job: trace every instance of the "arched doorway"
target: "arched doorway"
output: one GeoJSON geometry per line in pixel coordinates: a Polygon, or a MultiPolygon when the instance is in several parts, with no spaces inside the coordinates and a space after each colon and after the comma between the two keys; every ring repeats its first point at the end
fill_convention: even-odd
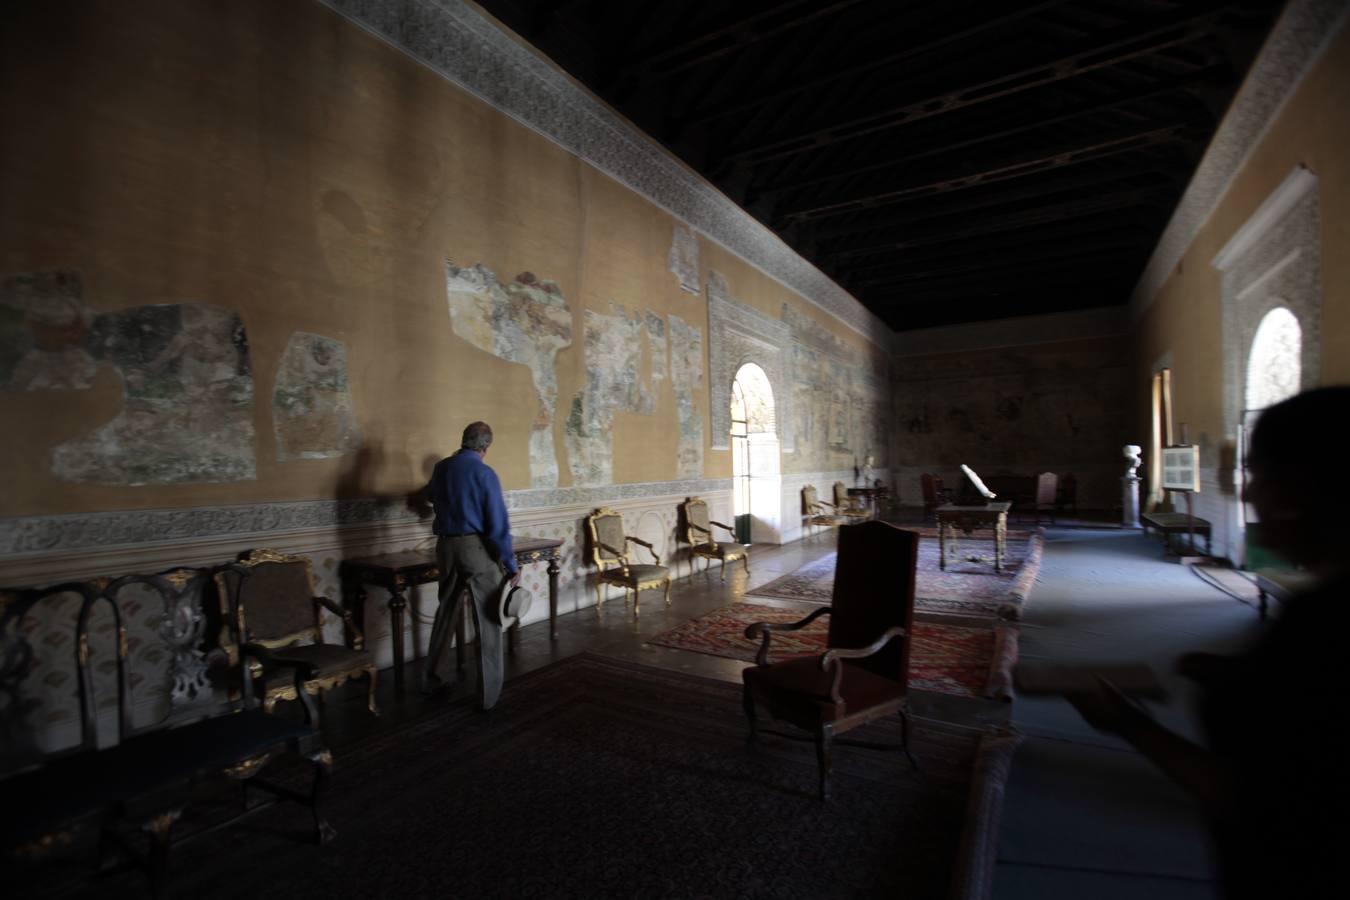
{"type": "MultiPolygon", "coordinates": [[[[1302,379],[1302,329],[1296,316],[1286,306],[1277,306],[1265,314],[1255,330],[1247,357],[1239,445],[1242,455],[1240,496],[1245,498],[1247,474],[1245,462],[1252,428],[1263,411],[1300,391],[1302,379]]],[[[1244,501],[1240,503],[1239,532],[1241,536],[1242,559],[1249,569],[1274,564],[1261,548],[1258,523],[1253,507],[1244,501]]]]}
{"type": "Polygon", "coordinates": [[[746,363],[736,373],[731,390],[731,445],[733,460],[733,507],[739,540],[760,543],[781,543],[781,480],[774,398],[771,384],[764,370],[754,363],[746,363]]]}

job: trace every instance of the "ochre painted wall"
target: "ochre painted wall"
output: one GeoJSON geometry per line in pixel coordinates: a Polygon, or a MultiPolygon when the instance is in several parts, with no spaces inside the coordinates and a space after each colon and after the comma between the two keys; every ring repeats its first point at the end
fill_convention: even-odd
{"type": "MultiPolygon", "coordinates": [[[[489,457],[507,489],[529,487],[528,435],[537,410],[529,369],[477,349],[451,331],[446,302],[445,263],[488,266],[504,284],[525,270],[558,283],[573,315],[573,342],[557,358],[558,399],[553,424],[561,487],[570,484],[564,426],[570,400],[586,384],[584,309],[674,314],[701,330],[706,374],[694,401],[704,420],[705,476],[731,476],[730,454],[708,450],[706,298],[682,291],[666,263],[675,221],[662,210],[313,2],[143,3],[32,2],[9,11],[0,39],[0,110],[8,127],[0,149],[0,274],[69,268],[81,273],[85,302],[97,312],[153,303],[204,302],[239,312],[249,335],[256,398],[257,478],[246,481],[134,487],[65,483],[49,471],[52,448],[116,416],[122,403],[118,376],[104,366],[88,391],[0,391],[0,420],[7,425],[0,460],[6,479],[0,516],[395,494],[422,483],[428,459],[453,450],[464,423],[485,418],[498,435],[489,457]],[[365,442],[361,452],[339,458],[277,462],[271,423],[271,389],[281,354],[295,329],[345,340],[355,414],[365,442]]],[[[672,380],[653,381],[654,415],[617,412],[613,425],[615,482],[673,479],[677,428],[672,380]]],[[[867,353],[876,352],[863,339],[742,260],[701,238],[701,284],[712,267],[725,276],[736,298],[776,317],[786,302],[867,353]]]]}
{"type": "Polygon", "coordinates": [[[1188,440],[1218,443],[1224,437],[1221,276],[1210,261],[1299,163],[1316,174],[1322,234],[1322,343],[1320,383],[1350,383],[1350,222],[1350,29],[1343,26],[1273,123],[1179,263],[1137,323],[1134,377],[1138,434],[1147,437],[1149,422],[1148,381],[1155,363],[1170,353],[1174,383],[1175,422],[1188,424],[1188,440]]]}

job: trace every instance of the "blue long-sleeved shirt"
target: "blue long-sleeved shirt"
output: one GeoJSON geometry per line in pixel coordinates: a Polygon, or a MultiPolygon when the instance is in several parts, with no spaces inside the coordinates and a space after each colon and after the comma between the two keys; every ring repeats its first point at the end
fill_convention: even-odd
{"type": "Polygon", "coordinates": [[[489,552],[512,574],[517,570],[509,527],[509,519],[498,477],[477,452],[462,450],[454,455],[440,461],[435,467],[429,487],[435,512],[434,533],[440,535],[479,534],[489,552]]]}

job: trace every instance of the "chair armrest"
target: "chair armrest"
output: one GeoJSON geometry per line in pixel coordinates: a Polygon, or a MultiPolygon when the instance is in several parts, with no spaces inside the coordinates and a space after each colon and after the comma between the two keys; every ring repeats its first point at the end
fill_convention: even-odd
{"type": "Polygon", "coordinates": [[[617,557],[619,562],[627,569],[627,557],[624,551],[599,541],[599,547],[617,557]]]}
{"type": "Polygon", "coordinates": [[[710,524],[717,527],[721,528],[729,533],[735,539],[735,530],[731,527],[723,523],[715,521],[711,521],[710,524]]]}
{"type": "Polygon", "coordinates": [[[804,618],[796,622],[790,623],[771,623],[765,622],[753,623],[745,629],[744,637],[753,642],[757,637],[763,639],[756,657],[756,665],[763,666],[768,664],[768,652],[772,633],[776,631],[781,632],[789,632],[799,630],[822,616],[830,614],[831,607],[823,607],[812,612],[804,618]]]}
{"type": "Polygon", "coordinates": [[[660,565],[660,557],[655,553],[653,545],[649,542],[635,537],[626,536],[625,539],[628,542],[633,543],[646,548],[652,556],[656,565],[660,565]]]}
{"type": "Polygon", "coordinates": [[[356,625],[351,611],[327,597],[318,596],[313,598],[316,603],[341,618],[349,638],[351,647],[356,650],[364,650],[364,635],[356,625]]]}
{"type": "MultiPolygon", "coordinates": [[[[701,532],[710,536],[712,533],[710,529],[693,523],[689,523],[689,528],[695,531],[701,532]]],[[[714,525],[718,523],[710,523],[714,525]]]]}
{"type": "Polygon", "coordinates": [[[831,685],[831,699],[836,703],[843,703],[840,687],[844,668],[840,660],[864,658],[875,654],[894,638],[904,636],[906,632],[903,627],[895,626],[888,629],[874,643],[862,648],[834,648],[826,651],[820,658],[821,671],[828,671],[832,664],[835,669],[831,685]]]}

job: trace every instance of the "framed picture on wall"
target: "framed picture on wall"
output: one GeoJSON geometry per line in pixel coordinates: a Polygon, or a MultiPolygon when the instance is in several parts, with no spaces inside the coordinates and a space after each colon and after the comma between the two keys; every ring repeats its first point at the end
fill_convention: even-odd
{"type": "Polygon", "coordinates": [[[1194,492],[1200,492],[1199,471],[1199,445],[1179,445],[1162,448],[1162,474],[1161,485],[1164,490],[1194,492]]]}

